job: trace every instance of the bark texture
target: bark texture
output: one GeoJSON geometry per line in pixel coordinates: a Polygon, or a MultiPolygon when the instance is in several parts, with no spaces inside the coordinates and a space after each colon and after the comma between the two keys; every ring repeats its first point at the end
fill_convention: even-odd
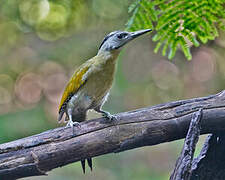
{"type": "Polygon", "coordinates": [[[202,113],[202,109],[198,109],[200,110],[194,113],[193,114],[192,119],[190,123],[189,129],[187,134],[181,154],[176,163],[175,168],[170,178],[170,180],[190,180],[190,179],[192,172],[191,167],[192,169],[192,163],[196,145],[198,141],[200,133],[201,121],[202,113]]]}
{"type": "Polygon", "coordinates": [[[207,138],[199,156],[195,159],[194,159],[192,167],[192,175],[190,179],[193,180],[224,180],[225,178],[225,158],[224,154],[225,150],[225,137],[224,132],[220,132],[222,133],[218,133],[210,135],[207,138]]]}

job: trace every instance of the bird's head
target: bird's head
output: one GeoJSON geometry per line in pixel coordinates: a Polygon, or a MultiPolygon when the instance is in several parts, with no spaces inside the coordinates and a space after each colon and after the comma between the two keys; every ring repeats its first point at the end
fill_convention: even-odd
{"type": "Polygon", "coordinates": [[[99,52],[111,51],[115,50],[119,50],[126,44],[132,40],[148,32],[152,31],[151,29],[147,29],[145,30],[141,30],[133,32],[121,31],[115,31],[108,34],[103,40],[99,48],[99,52]]]}

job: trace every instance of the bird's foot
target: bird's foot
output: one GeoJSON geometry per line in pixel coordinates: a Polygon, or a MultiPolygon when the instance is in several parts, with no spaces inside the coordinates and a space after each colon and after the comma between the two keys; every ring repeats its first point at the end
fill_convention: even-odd
{"type": "Polygon", "coordinates": [[[102,113],[103,117],[105,117],[111,121],[113,121],[117,120],[117,117],[116,116],[109,113],[110,112],[103,111],[102,113]]]}
{"type": "Polygon", "coordinates": [[[66,126],[67,127],[71,127],[73,132],[73,136],[74,134],[74,127],[76,127],[81,128],[81,127],[80,123],[76,122],[74,122],[71,120],[70,119],[66,126]]]}
{"type": "Polygon", "coordinates": [[[71,121],[70,119],[66,126],[67,127],[76,127],[80,128],[81,127],[80,123],[71,121]]]}

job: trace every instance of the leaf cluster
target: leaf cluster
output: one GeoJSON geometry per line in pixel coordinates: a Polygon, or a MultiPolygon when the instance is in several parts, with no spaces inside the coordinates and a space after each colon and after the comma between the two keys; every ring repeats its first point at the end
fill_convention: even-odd
{"type": "Polygon", "coordinates": [[[219,34],[219,30],[225,30],[225,0],[135,0],[129,7],[128,11],[131,15],[131,16],[126,25],[127,29],[131,31],[148,28],[151,28],[156,31],[152,39],[153,41],[157,42],[154,52],[157,53],[162,46],[162,55],[165,56],[167,55],[169,59],[173,58],[178,48],[181,48],[184,54],[189,61],[192,57],[190,51],[190,47],[193,46],[197,47],[202,43],[206,43],[210,40],[214,40],[219,34]]]}

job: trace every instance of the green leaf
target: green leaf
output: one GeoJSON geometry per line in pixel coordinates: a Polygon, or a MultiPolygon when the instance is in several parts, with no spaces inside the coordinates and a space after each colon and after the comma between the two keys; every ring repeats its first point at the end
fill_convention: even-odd
{"type": "Polygon", "coordinates": [[[136,1],[129,6],[128,9],[128,13],[131,13],[134,9],[135,11],[135,7],[136,9],[139,4],[140,0],[138,0],[136,1]]]}
{"type": "Polygon", "coordinates": [[[154,41],[158,41],[160,39],[160,35],[159,34],[155,34],[152,39],[154,41]]]}
{"type": "Polygon", "coordinates": [[[171,43],[171,47],[169,53],[168,58],[171,59],[175,56],[177,48],[177,41],[172,41],[171,43]]]}
{"type": "Polygon", "coordinates": [[[162,55],[165,56],[166,54],[167,48],[168,50],[169,41],[166,41],[165,45],[164,46],[162,51],[162,55]]]}
{"type": "Polygon", "coordinates": [[[190,52],[190,49],[187,44],[183,37],[180,37],[179,39],[179,43],[184,53],[185,57],[189,60],[193,59],[192,58],[192,56],[190,52]]]}
{"type": "Polygon", "coordinates": [[[154,50],[154,53],[157,53],[159,49],[160,48],[162,43],[160,42],[158,42],[154,50]]]}
{"type": "Polygon", "coordinates": [[[200,46],[200,42],[202,43],[206,43],[210,40],[214,40],[215,38],[219,36],[219,31],[221,30],[225,31],[225,9],[224,11],[225,4],[225,0],[157,0],[136,0],[130,5],[129,10],[131,16],[126,26],[128,30],[137,30],[146,28],[150,28],[155,29],[152,40],[157,42],[154,52],[158,52],[160,47],[163,46],[162,51],[163,56],[167,55],[167,50],[169,46],[170,48],[167,58],[171,59],[174,57],[176,52],[178,48],[183,51],[185,56],[189,61],[192,57],[190,52],[190,48],[191,47],[187,46],[187,41],[192,43],[196,47],[200,46]]]}

